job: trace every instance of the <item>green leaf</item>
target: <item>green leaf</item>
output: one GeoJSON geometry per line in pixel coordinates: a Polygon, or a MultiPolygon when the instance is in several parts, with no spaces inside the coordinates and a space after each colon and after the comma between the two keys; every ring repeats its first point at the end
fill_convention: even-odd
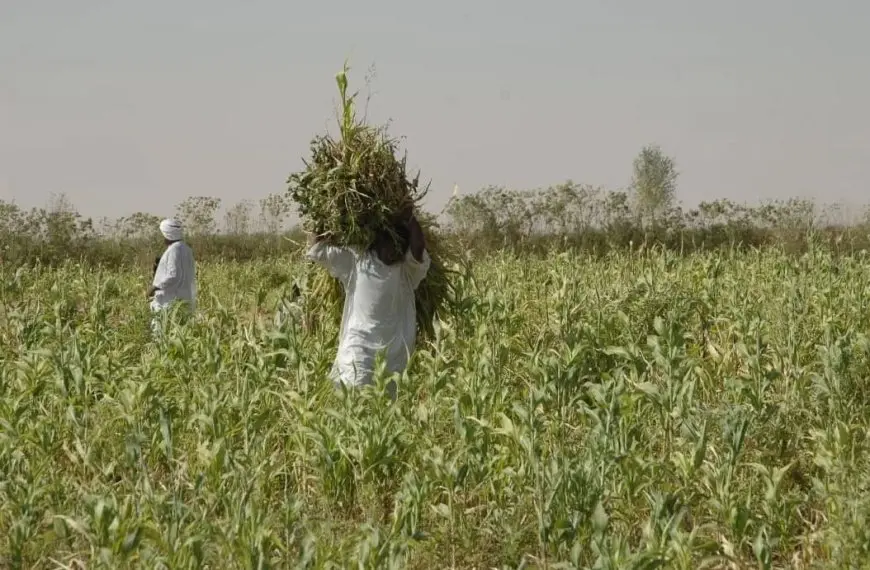
{"type": "Polygon", "coordinates": [[[591,520],[594,531],[598,534],[602,534],[606,529],[609,521],[609,517],[606,512],[601,502],[598,502],[592,515],[591,520]]]}
{"type": "Polygon", "coordinates": [[[128,554],[139,547],[142,535],[142,530],[140,526],[137,526],[126,535],[123,541],[121,549],[122,553],[128,554]]]}

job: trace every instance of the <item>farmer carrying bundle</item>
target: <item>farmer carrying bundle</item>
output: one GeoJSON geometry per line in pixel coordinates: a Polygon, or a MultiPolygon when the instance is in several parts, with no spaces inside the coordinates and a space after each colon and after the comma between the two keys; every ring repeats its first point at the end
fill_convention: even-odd
{"type": "Polygon", "coordinates": [[[370,384],[377,355],[383,353],[388,372],[401,372],[414,349],[418,326],[423,334],[432,335],[434,317],[447,301],[450,285],[440,255],[426,238],[417,209],[427,190],[419,190],[419,174],[412,180],[406,174],[406,158],[396,159],[397,142],[388,136],[385,129],[373,127],[357,121],[354,111],[355,94],[348,97],[346,68],[336,77],[341,98],[340,137],[336,139],[327,134],[315,138],[311,143],[312,157],[303,171],[290,175],[290,196],[298,204],[304,228],[310,237],[308,257],[322,268],[309,282],[309,308],[341,316],[338,354],[332,370],[334,380],[353,385],[370,384]]]}

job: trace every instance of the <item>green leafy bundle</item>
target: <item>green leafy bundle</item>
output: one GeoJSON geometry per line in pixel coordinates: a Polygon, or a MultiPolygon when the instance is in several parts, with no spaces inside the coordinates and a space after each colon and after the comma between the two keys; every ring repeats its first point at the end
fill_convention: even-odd
{"type": "Polygon", "coordinates": [[[315,136],[310,145],[311,158],[303,161],[305,167],[302,171],[291,174],[288,181],[290,196],[298,205],[304,229],[325,239],[334,245],[368,248],[378,231],[391,228],[396,214],[410,205],[417,208],[428,191],[428,186],[423,189],[419,187],[419,171],[413,179],[407,176],[407,156],[397,159],[398,141],[388,135],[386,128],[368,125],[356,118],[355,103],[358,92],[348,96],[347,66],[336,77],[341,99],[340,138],[335,138],[328,134],[315,136]]]}
{"type": "MultiPolygon", "coordinates": [[[[428,185],[421,189],[419,184],[420,174],[410,178],[407,173],[407,156],[397,157],[398,141],[388,135],[386,127],[371,126],[356,118],[355,103],[358,92],[348,96],[347,64],[336,77],[340,97],[339,138],[327,134],[316,136],[311,143],[311,158],[303,161],[305,167],[302,171],[291,174],[288,180],[290,197],[298,206],[304,229],[331,244],[365,250],[373,244],[378,233],[385,230],[395,237],[395,223],[400,213],[409,207],[413,209],[423,229],[432,263],[428,274],[416,292],[417,320],[421,333],[430,338],[434,333],[434,319],[447,305],[452,297],[447,258],[452,257],[434,236],[435,221],[421,214],[420,204],[428,191],[428,185]]],[[[340,285],[324,271],[318,270],[312,275],[308,285],[309,305],[340,320],[343,295],[340,285]]]]}

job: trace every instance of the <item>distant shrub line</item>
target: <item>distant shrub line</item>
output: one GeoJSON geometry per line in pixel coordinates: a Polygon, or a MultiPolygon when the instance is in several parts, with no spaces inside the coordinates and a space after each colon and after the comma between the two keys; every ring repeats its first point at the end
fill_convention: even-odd
{"type": "MultiPolygon", "coordinates": [[[[628,249],[659,248],[681,253],[775,247],[791,253],[801,253],[811,246],[824,247],[844,256],[870,248],[870,225],[864,212],[847,220],[837,207],[819,208],[812,202],[797,199],[748,207],[726,200],[703,203],[687,212],[677,206],[657,213],[653,218],[639,213],[630,193],[605,191],[569,182],[549,189],[528,191],[488,187],[477,193],[453,197],[440,216],[442,238],[458,240],[472,256],[503,249],[526,255],[571,250],[600,255],[628,249]]],[[[91,219],[85,219],[66,201],[49,208],[24,211],[14,204],[0,201],[0,259],[5,264],[59,264],[73,262],[115,267],[137,264],[148,267],[163,248],[157,230],[158,216],[140,213],[98,227],[91,219]]],[[[191,231],[188,239],[200,260],[241,261],[298,257],[304,237],[298,228],[286,228],[280,223],[291,207],[277,195],[271,195],[267,204],[281,215],[272,215],[265,229],[254,225],[247,217],[251,210],[236,206],[228,212],[221,232],[214,218],[218,201],[207,197],[193,197],[180,204],[177,212],[191,231]]]]}

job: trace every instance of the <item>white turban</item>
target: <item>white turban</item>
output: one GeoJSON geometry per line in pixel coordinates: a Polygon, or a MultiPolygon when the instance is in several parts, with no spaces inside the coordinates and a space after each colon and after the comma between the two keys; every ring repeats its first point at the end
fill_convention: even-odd
{"type": "Polygon", "coordinates": [[[160,230],[165,239],[172,241],[178,241],[182,239],[183,235],[181,223],[173,219],[165,219],[160,222],[160,230]]]}

